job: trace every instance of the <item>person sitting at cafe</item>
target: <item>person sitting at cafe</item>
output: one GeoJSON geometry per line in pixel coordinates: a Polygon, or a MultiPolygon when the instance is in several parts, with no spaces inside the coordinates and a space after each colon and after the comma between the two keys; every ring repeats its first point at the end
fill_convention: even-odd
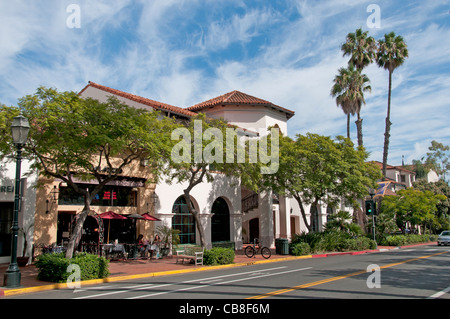
{"type": "Polygon", "coordinates": [[[140,233],[137,239],[138,244],[141,257],[145,257],[145,256],[147,249],[148,241],[144,239],[143,235],[141,234],[140,233]]]}
{"type": "Polygon", "coordinates": [[[160,254],[160,250],[159,248],[161,241],[161,240],[158,234],[156,234],[151,246],[150,247],[150,253],[151,251],[150,257],[155,256],[156,254],[156,258],[159,259],[161,258],[160,254]]]}

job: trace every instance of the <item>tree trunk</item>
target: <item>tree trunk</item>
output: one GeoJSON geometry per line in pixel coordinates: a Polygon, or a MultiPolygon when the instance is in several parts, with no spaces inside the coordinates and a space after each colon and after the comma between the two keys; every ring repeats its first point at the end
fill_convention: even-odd
{"type": "Polygon", "coordinates": [[[306,217],[306,213],[304,209],[302,201],[300,197],[301,196],[294,196],[294,197],[297,201],[299,205],[303,220],[309,232],[311,232],[311,226],[306,217]]]}
{"type": "Polygon", "coordinates": [[[193,205],[190,199],[190,190],[186,189],[188,190],[184,190],[184,197],[188,207],[189,213],[193,215],[196,224],[200,239],[200,243],[202,247],[202,248],[206,248],[205,234],[204,231],[203,227],[199,214],[193,205]]]}
{"type": "Polygon", "coordinates": [[[387,113],[385,131],[384,149],[383,154],[383,169],[382,167],[383,173],[382,171],[384,181],[386,178],[386,170],[387,164],[388,152],[390,133],[390,128],[392,123],[390,121],[390,117],[391,97],[392,77],[392,73],[393,72],[389,71],[389,79],[388,98],[388,102],[387,113]]]}
{"type": "Polygon", "coordinates": [[[351,113],[347,114],[347,138],[351,139],[350,138],[350,114],[351,113]]]}
{"type": "Polygon", "coordinates": [[[66,253],[66,258],[70,260],[73,256],[74,251],[78,244],[78,240],[82,231],[84,223],[88,215],[91,210],[90,207],[91,197],[88,190],[86,190],[83,194],[84,202],[84,206],[83,210],[78,216],[78,218],[74,229],[72,233],[72,235],[69,241],[66,253]]]}
{"type": "Polygon", "coordinates": [[[358,111],[357,116],[358,117],[357,121],[355,121],[357,129],[357,132],[358,146],[363,146],[363,142],[362,125],[362,118],[360,118],[360,114],[358,111]]]}

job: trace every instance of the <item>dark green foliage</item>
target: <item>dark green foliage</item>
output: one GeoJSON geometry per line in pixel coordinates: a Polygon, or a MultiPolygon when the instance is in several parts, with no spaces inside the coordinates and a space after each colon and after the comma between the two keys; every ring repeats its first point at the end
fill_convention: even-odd
{"type": "Polygon", "coordinates": [[[300,242],[290,246],[291,254],[297,256],[307,255],[310,254],[311,250],[310,246],[308,243],[304,242],[300,242]]]}
{"type": "Polygon", "coordinates": [[[35,264],[39,271],[38,274],[38,279],[44,281],[57,282],[64,283],[72,273],[67,272],[67,267],[71,264],[76,264],[80,266],[81,274],[81,280],[85,280],[101,278],[105,278],[109,276],[109,262],[106,258],[95,255],[83,253],[77,255],[70,259],[65,258],[64,253],[60,253],[56,254],[44,254],[39,256],[35,264]]]}
{"type": "Polygon", "coordinates": [[[217,247],[209,250],[205,250],[204,255],[204,265],[221,265],[230,264],[234,262],[235,254],[234,250],[229,248],[225,248],[217,247]]]}
{"type": "Polygon", "coordinates": [[[290,246],[292,254],[297,255],[302,255],[310,253],[339,251],[337,252],[348,251],[353,251],[373,249],[376,249],[376,244],[373,240],[363,236],[356,237],[347,232],[339,231],[329,231],[327,232],[312,232],[294,236],[294,237],[290,246]],[[309,246],[310,249],[307,253],[307,248],[309,246]]]}
{"type": "Polygon", "coordinates": [[[424,235],[410,234],[408,235],[396,235],[388,236],[381,241],[381,245],[386,246],[400,246],[412,244],[422,243],[426,243],[432,241],[436,241],[437,239],[437,235],[424,235]]]}

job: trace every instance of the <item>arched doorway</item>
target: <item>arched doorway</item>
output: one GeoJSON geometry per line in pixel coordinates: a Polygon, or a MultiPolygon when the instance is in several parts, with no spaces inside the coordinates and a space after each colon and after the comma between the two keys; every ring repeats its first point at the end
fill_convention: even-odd
{"type": "Polygon", "coordinates": [[[258,238],[259,240],[259,218],[254,218],[249,221],[249,242],[252,243],[253,243],[255,238],[258,238]]]}
{"type": "Polygon", "coordinates": [[[211,212],[213,216],[211,220],[211,234],[212,242],[226,241],[230,241],[230,217],[229,208],[227,203],[222,197],[218,197],[214,202],[212,206],[211,212]]]}
{"type": "Polygon", "coordinates": [[[172,213],[175,214],[172,219],[172,228],[180,231],[179,235],[181,244],[196,244],[196,230],[195,221],[193,215],[189,213],[189,210],[184,196],[180,196],[174,203],[172,209],[172,213]]]}

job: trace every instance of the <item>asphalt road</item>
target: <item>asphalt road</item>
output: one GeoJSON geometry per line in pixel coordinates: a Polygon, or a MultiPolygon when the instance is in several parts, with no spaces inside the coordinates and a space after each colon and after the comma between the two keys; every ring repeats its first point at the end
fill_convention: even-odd
{"type": "Polygon", "coordinates": [[[357,255],[347,255],[262,264],[251,266],[142,279],[83,287],[79,289],[66,289],[42,292],[5,298],[6,299],[78,299],[88,300],[112,299],[133,299],[138,300],[177,299],[173,311],[196,311],[208,315],[209,308],[201,308],[202,300],[220,299],[220,308],[211,309],[211,315],[214,311],[225,313],[265,313],[270,311],[269,304],[270,300],[287,299],[322,299],[326,298],[337,299],[425,299],[429,298],[450,299],[450,247],[426,246],[419,246],[413,248],[392,250],[385,252],[357,255]],[[249,309],[234,304],[238,299],[251,305],[249,309]]]}

